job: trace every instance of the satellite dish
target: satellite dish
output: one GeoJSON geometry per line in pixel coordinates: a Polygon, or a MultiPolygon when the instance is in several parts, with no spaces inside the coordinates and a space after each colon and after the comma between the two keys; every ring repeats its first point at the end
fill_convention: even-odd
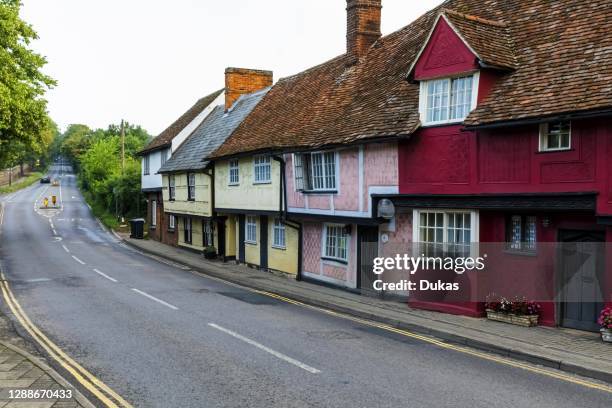
{"type": "Polygon", "coordinates": [[[395,207],[392,201],[388,199],[383,199],[378,202],[378,207],[377,209],[378,213],[378,217],[380,217],[388,220],[392,219],[395,215],[395,207]]]}

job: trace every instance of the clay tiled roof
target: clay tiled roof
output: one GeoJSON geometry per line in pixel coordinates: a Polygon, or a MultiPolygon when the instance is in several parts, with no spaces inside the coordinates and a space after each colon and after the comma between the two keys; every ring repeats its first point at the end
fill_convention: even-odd
{"type": "Polygon", "coordinates": [[[200,99],[190,108],[166,129],[151,141],[139,154],[143,154],[163,148],[170,147],[173,139],[207,107],[224,91],[222,89],[200,99]]]}
{"type": "Polygon", "coordinates": [[[443,13],[459,34],[476,53],[482,63],[492,66],[502,68],[513,69],[517,68],[517,60],[507,23],[489,20],[475,16],[469,15],[446,9],[443,13]]]}
{"type": "Polygon", "coordinates": [[[559,0],[555,1],[531,0],[527,1],[510,1],[516,8],[505,13],[504,19],[508,21],[518,58],[518,69],[505,77],[494,86],[490,95],[465,121],[466,125],[475,125],[556,115],[574,112],[608,109],[612,108],[612,0],[559,0]]]}
{"type": "Polygon", "coordinates": [[[211,157],[220,157],[265,150],[286,149],[304,150],[328,146],[358,143],[380,138],[410,136],[420,125],[418,107],[419,84],[408,82],[406,74],[422,48],[438,17],[443,12],[484,61],[491,64],[515,69],[504,74],[492,88],[491,93],[466,120],[466,125],[472,125],[612,107],[612,39],[609,28],[612,24],[612,2],[608,0],[486,0],[448,0],[441,6],[425,14],[406,27],[377,41],[360,61],[353,63],[344,55],[296,75],[280,80],[226,142],[211,157]]]}

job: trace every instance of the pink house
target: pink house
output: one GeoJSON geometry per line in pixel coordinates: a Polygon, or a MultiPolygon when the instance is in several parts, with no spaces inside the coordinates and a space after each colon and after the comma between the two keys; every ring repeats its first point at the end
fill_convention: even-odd
{"type": "Polygon", "coordinates": [[[370,261],[361,264],[360,252],[369,245],[378,252],[378,237],[381,231],[394,230],[394,226],[384,223],[372,216],[372,194],[398,194],[398,151],[396,143],[364,144],[340,149],[305,153],[286,154],[287,193],[288,217],[301,223],[303,228],[302,277],[350,288],[371,288],[371,284],[361,278],[370,261]]]}

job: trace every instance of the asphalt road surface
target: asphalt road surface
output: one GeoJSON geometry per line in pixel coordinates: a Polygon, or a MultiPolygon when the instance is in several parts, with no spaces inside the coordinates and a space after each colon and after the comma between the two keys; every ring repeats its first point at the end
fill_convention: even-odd
{"type": "Polygon", "coordinates": [[[61,178],[61,209],[47,210],[38,208],[43,197],[55,194],[60,198],[60,187],[38,184],[6,198],[0,253],[4,272],[18,300],[29,317],[54,343],[136,407],[471,407],[549,407],[553,408],[612,407],[612,394],[451,350],[270,298],[162,263],[127,248],[98,224],[77,189],[76,179],[68,167],[55,166],[51,174],[61,178]]]}

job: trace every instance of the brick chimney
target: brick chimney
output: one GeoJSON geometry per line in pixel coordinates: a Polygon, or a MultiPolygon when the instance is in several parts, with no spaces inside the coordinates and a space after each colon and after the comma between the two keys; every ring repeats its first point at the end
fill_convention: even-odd
{"type": "Polygon", "coordinates": [[[352,56],[358,58],[364,55],[374,42],[381,37],[381,18],[382,0],[347,0],[347,53],[352,56]]]}
{"type": "Polygon", "coordinates": [[[239,68],[230,68],[225,69],[225,109],[227,112],[241,95],[255,92],[270,86],[273,84],[273,72],[271,71],[258,70],[239,68]]]}

